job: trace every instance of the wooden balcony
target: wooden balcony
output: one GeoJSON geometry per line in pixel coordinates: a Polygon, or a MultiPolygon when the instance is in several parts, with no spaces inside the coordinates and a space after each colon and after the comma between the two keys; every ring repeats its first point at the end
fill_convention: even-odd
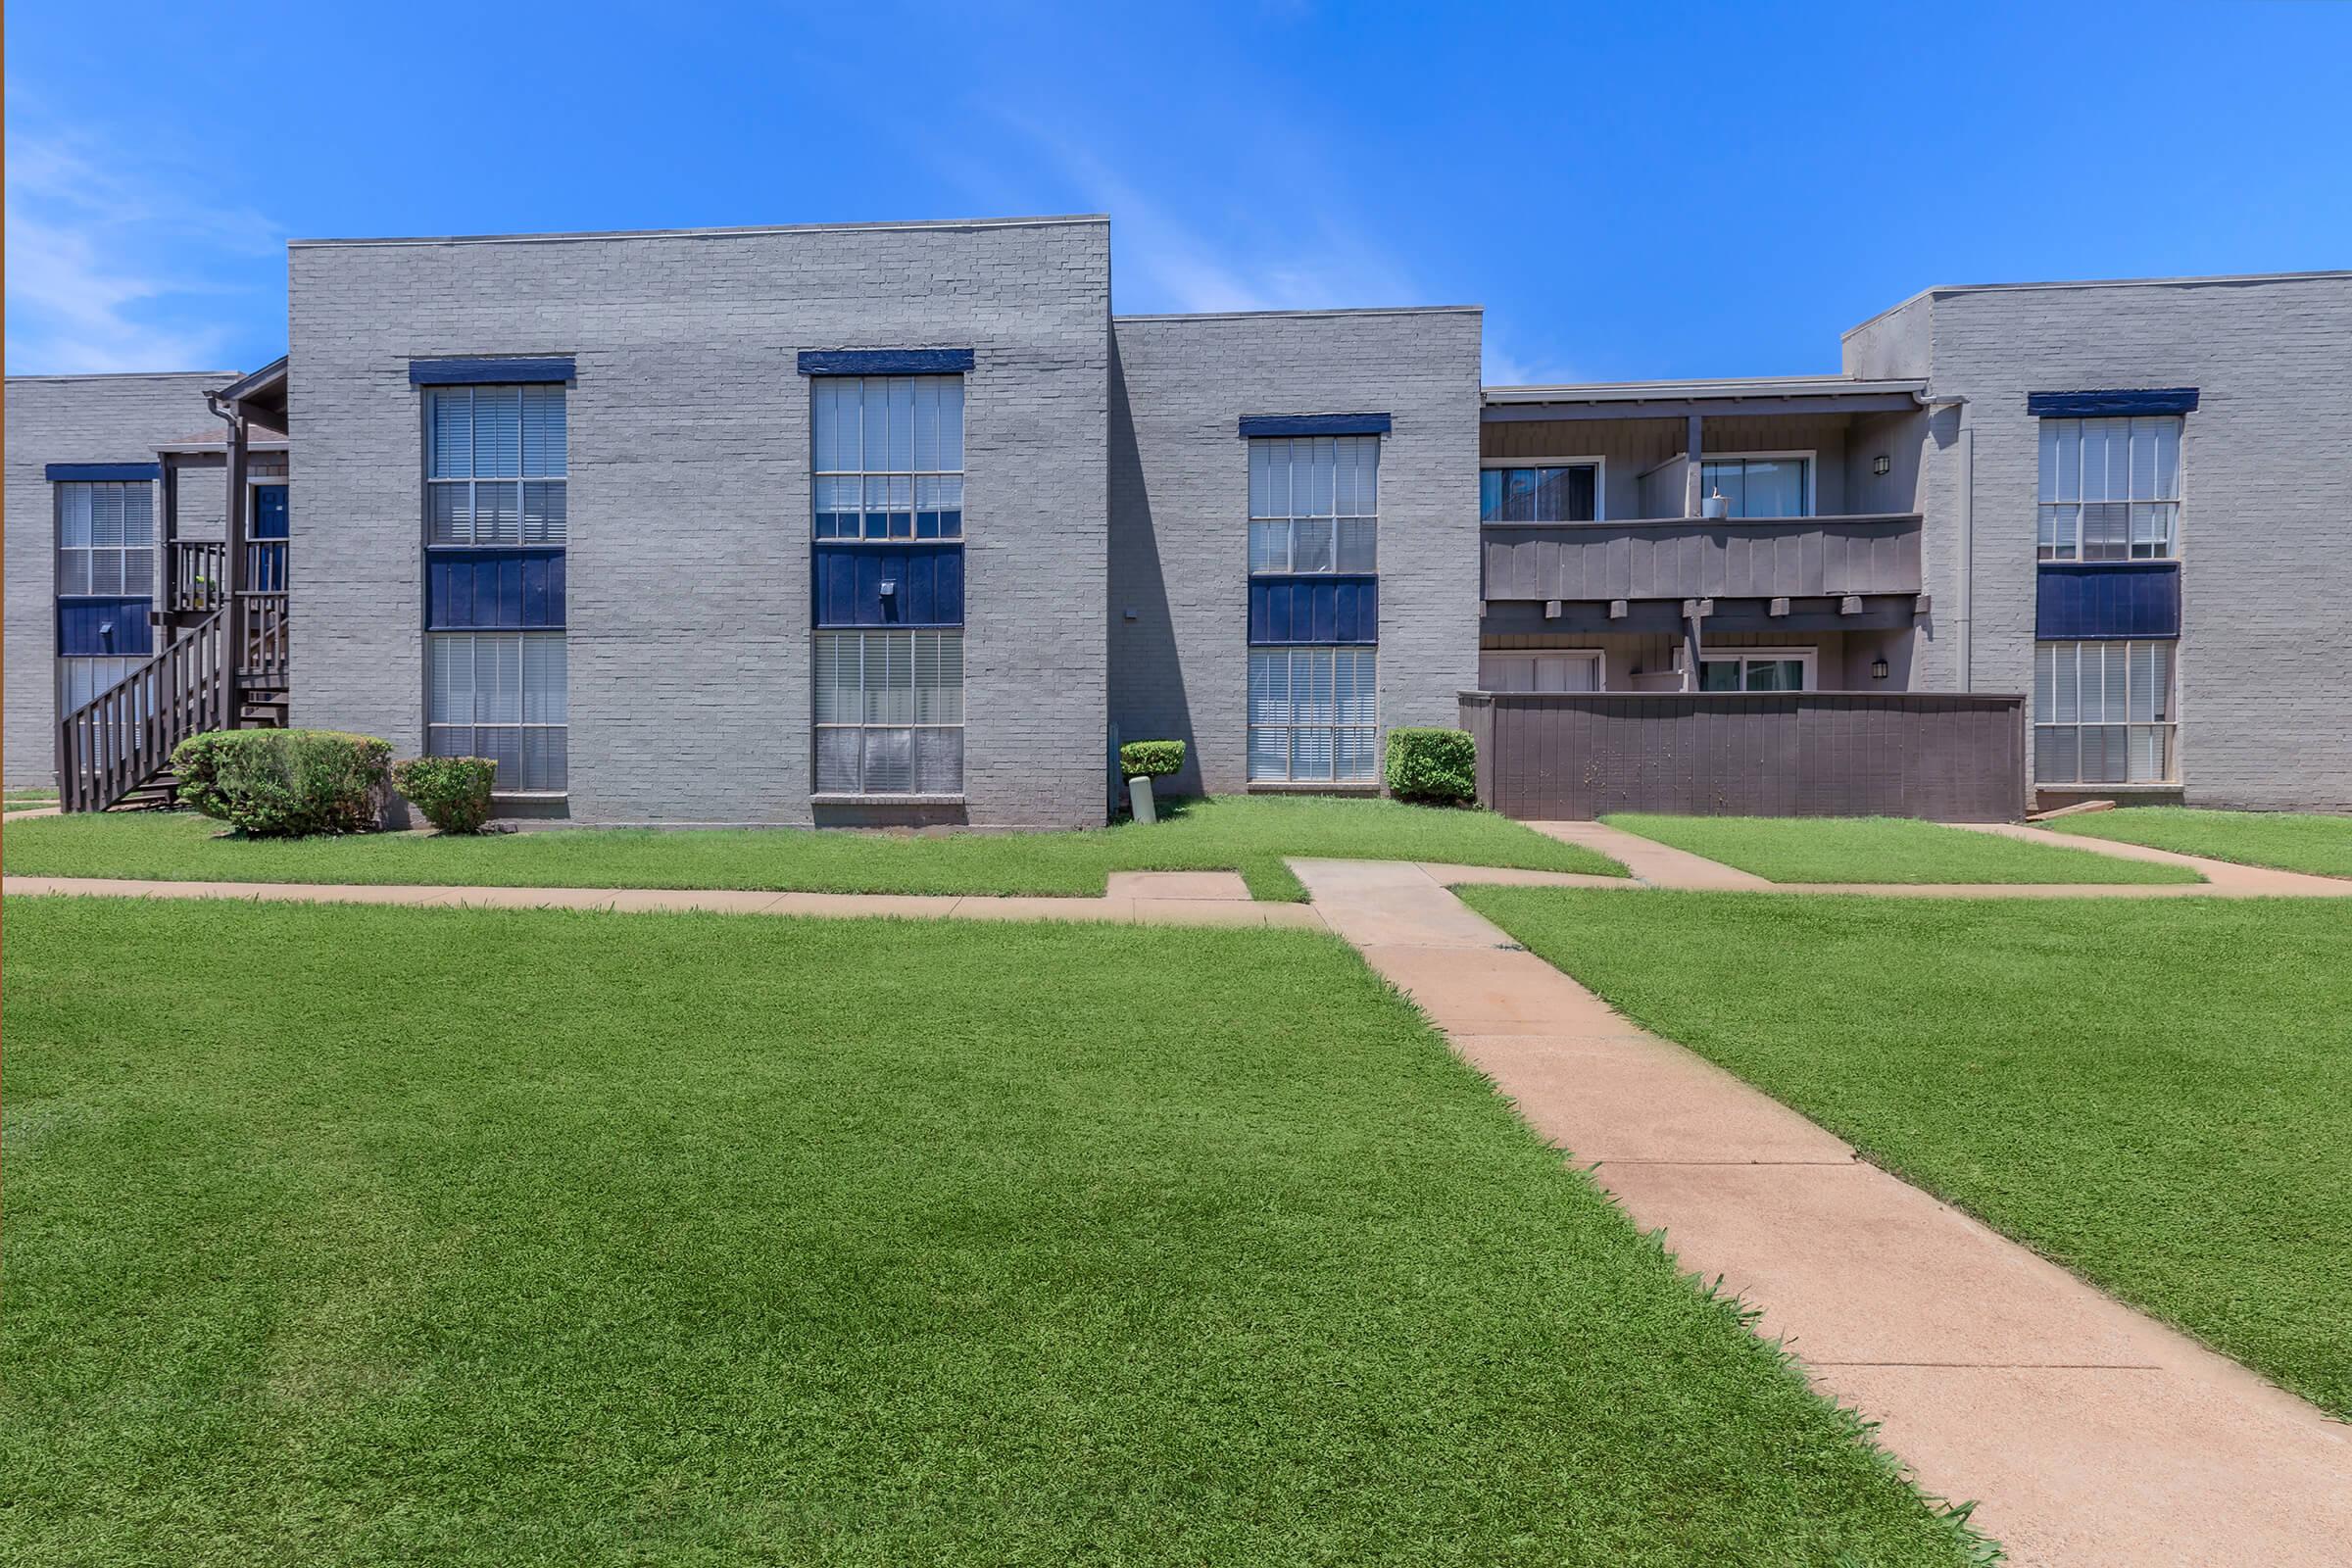
{"type": "Polygon", "coordinates": [[[1915,595],[1922,591],[1919,514],[1753,519],[1670,518],[1574,523],[1482,523],[1482,599],[1494,601],[1676,601],[1716,597],[1756,599],[1915,595]]]}

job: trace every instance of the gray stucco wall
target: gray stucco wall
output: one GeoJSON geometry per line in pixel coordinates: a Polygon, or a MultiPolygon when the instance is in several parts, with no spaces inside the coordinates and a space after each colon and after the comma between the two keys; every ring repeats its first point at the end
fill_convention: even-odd
{"type": "Polygon", "coordinates": [[[977,362],[967,380],[966,806],[973,823],[1097,824],[1105,818],[1105,430],[1108,373],[1108,225],[1097,219],[464,241],[299,242],[291,250],[292,401],[303,443],[291,513],[295,560],[338,563],[302,576],[293,720],[384,734],[404,754],[422,745],[420,395],[407,381],[411,357],[571,355],[568,602],[570,816],[579,821],[809,823],[810,391],[795,363],[802,348],[972,347],[977,362]]]}
{"type": "MultiPolygon", "coordinates": [[[[2280,808],[2352,808],[2352,689],[2327,675],[2323,654],[2344,625],[2346,584],[2352,581],[2352,475],[2342,458],[2352,447],[2352,275],[1943,290],[1847,338],[1848,370],[1930,375],[1934,394],[1967,396],[1966,411],[1938,411],[1921,449],[1928,543],[1926,569],[1939,623],[1958,608],[1959,422],[1964,418],[1975,439],[1973,686],[1980,691],[2032,691],[2038,422],[2025,412],[2029,391],[2195,385],[2201,404],[2183,425],[2181,533],[2183,631],[2180,652],[2180,778],[2188,803],[2280,808]]],[[[1921,646],[1922,684],[1947,687],[1960,676],[1949,633],[1921,646]]]]}
{"type": "Polygon", "coordinates": [[[1457,692],[1475,685],[1478,634],[1477,479],[1479,445],[1481,315],[1473,308],[1117,318],[1110,437],[1110,708],[1122,739],[1180,738],[1190,746],[1183,788],[1231,793],[1246,788],[1248,640],[1248,443],[1237,435],[1243,414],[1390,413],[1394,425],[1381,450],[1379,726],[1457,724],[1457,692]]]}
{"type": "MultiPolygon", "coordinates": [[[[43,472],[49,463],[154,463],[158,443],[199,430],[212,421],[201,394],[233,381],[237,372],[225,370],[79,376],[9,376],[5,382],[5,757],[0,766],[9,787],[55,783],[55,518],[53,491],[43,472]]],[[[161,495],[154,502],[155,527],[161,529],[161,495]]]]}

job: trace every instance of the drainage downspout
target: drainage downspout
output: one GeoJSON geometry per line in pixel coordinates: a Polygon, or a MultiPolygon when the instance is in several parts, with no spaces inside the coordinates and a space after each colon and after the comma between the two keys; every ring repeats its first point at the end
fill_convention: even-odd
{"type": "Polygon", "coordinates": [[[1955,647],[1959,691],[1973,691],[1973,428],[1967,416],[1968,397],[1958,395],[1935,396],[1924,391],[1913,394],[1922,408],[1930,412],[1946,407],[1957,409],[1960,422],[1955,443],[1959,466],[1956,524],[1957,566],[1955,631],[1955,647]]]}

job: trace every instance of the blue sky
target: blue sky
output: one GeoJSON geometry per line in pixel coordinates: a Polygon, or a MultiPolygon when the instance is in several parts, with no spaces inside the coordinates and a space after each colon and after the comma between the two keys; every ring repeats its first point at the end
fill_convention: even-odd
{"type": "Polygon", "coordinates": [[[1551,380],[1835,371],[1839,330],[1932,283],[2352,267],[2352,132],[2344,129],[2352,7],[2292,4],[1892,6],[1700,5],[1066,7],[509,4],[91,5],[88,0],[17,0],[6,8],[8,369],[247,368],[283,352],[286,237],[497,232],[1104,211],[1113,216],[1115,308],[1125,312],[1473,301],[1486,305],[1489,379],[1551,380]]]}

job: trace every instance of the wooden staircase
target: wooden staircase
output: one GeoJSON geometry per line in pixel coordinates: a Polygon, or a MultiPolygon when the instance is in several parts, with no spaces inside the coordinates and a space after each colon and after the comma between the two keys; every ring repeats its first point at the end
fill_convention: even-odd
{"type": "Polygon", "coordinates": [[[186,737],[210,730],[285,727],[289,701],[287,594],[236,594],[234,611],[222,604],[172,629],[178,634],[146,663],[59,721],[60,807],[65,812],[172,808],[176,804],[176,780],[168,767],[172,752],[186,737]]]}

